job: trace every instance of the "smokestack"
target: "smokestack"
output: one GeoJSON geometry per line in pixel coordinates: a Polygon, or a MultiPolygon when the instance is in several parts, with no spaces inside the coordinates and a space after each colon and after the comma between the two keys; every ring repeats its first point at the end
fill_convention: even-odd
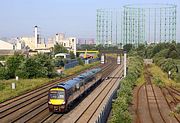
{"type": "Polygon", "coordinates": [[[56,34],[55,43],[54,44],[59,42],[59,34],[58,33],[56,34]]]}
{"type": "Polygon", "coordinates": [[[38,48],[38,26],[36,26],[34,27],[35,31],[35,49],[38,48]]]}

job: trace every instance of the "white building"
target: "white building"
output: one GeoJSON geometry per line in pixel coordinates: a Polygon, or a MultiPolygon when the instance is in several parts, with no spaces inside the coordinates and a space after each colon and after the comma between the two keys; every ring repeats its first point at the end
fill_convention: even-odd
{"type": "Polygon", "coordinates": [[[0,50],[14,50],[15,48],[13,44],[0,40],[0,50]]]}
{"type": "MultiPolygon", "coordinates": [[[[18,39],[19,41],[18,42],[25,45],[25,47],[30,47],[28,48],[33,50],[40,49],[45,49],[46,47],[45,40],[40,38],[40,35],[38,33],[38,28],[36,25],[34,28],[34,33],[35,31],[34,36],[28,37],[19,37],[18,39]]],[[[17,46],[19,47],[21,45],[18,44],[17,46]]]]}
{"type": "Polygon", "coordinates": [[[54,37],[48,39],[48,42],[47,47],[51,48],[52,46],[53,48],[56,43],[60,44],[66,48],[70,51],[73,51],[76,56],[76,47],[77,39],[78,38],[74,37],[65,38],[65,34],[61,33],[57,33],[54,37]]]}

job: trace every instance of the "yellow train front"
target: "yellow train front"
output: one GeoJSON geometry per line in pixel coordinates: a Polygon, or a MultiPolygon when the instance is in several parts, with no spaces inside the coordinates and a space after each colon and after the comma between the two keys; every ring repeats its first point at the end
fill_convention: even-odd
{"type": "Polygon", "coordinates": [[[52,112],[63,112],[61,113],[68,111],[68,109],[72,106],[74,101],[79,98],[81,98],[84,93],[85,95],[85,92],[91,89],[91,87],[95,86],[97,83],[101,81],[102,75],[101,68],[96,68],[82,74],[74,78],[63,83],[61,83],[56,86],[52,87],[49,91],[48,97],[48,101],[49,111],[52,112]]]}
{"type": "Polygon", "coordinates": [[[56,86],[54,87],[49,90],[48,99],[48,103],[49,111],[52,112],[65,112],[66,108],[66,102],[65,98],[66,100],[65,95],[65,89],[60,86],[56,86]]]}

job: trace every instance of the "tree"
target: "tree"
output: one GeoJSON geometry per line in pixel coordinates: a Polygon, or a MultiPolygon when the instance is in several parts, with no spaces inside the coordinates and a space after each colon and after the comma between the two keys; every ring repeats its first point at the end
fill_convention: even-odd
{"type": "Polygon", "coordinates": [[[131,44],[127,44],[123,46],[123,49],[127,51],[128,54],[129,52],[133,47],[133,45],[131,44]]]}
{"type": "Polygon", "coordinates": [[[3,65],[0,61],[0,67],[3,67],[3,65]]]}
{"type": "Polygon", "coordinates": [[[7,79],[9,79],[8,72],[6,68],[4,67],[0,67],[0,80],[7,79]]]}
{"type": "Polygon", "coordinates": [[[83,67],[84,63],[81,58],[76,59],[78,60],[79,65],[82,65],[83,67]]]}
{"type": "Polygon", "coordinates": [[[75,56],[73,52],[71,50],[70,53],[70,57],[71,59],[75,59],[75,56]]]}
{"type": "Polygon", "coordinates": [[[16,71],[16,75],[17,75],[22,78],[31,78],[48,77],[53,77],[55,74],[53,61],[50,56],[43,54],[38,54],[38,55],[28,58],[21,64],[20,69],[21,70],[16,71]]]}
{"type": "Polygon", "coordinates": [[[39,64],[32,58],[27,58],[21,65],[19,70],[16,71],[16,75],[20,77],[21,78],[27,78],[25,79],[29,78],[27,79],[31,78],[35,78],[40,77],[39,70],[39,64]]]}
{"type": "Polygon", "coordinates": [[[63,45],[56,43],[54,46],[53,52],[55,53],[53,54],[62,53],[68,53],[68,51],[63,45]]]}
{"type": "Polygon", "coordinates": [[[8,71],[8,74],[10,78],[14,78],[15,76],[15,71],[17,70],[24,59],[24,56],[19,54],[15,54],[14,56],[10,56],[7,60],[6,62],[6,66],[8,71]]]}
{"type": "Polygon", "coordinates": [[[139,56],[144,57],[145,57],[146,53],[146,48],[144,44],[140,44],[136,49],[139,56]]]}

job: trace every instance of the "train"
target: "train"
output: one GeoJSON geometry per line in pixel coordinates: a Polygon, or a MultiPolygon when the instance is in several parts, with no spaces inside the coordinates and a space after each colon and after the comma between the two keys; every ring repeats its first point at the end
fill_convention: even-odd
{"type": "Polygon", "coordinates": [[[98,84],[98,83],[102,81],[102,69],[100,68],[96,68],[92,69],[79,75],[72,79],[58,84],[55,86],[49,89],[48,96],[48,107],[50,112],[56,112],[63,113],[68,112],[75,101],[79,98],[80,98],[90,90],[91,90],[91,88],[98,84]]]}

